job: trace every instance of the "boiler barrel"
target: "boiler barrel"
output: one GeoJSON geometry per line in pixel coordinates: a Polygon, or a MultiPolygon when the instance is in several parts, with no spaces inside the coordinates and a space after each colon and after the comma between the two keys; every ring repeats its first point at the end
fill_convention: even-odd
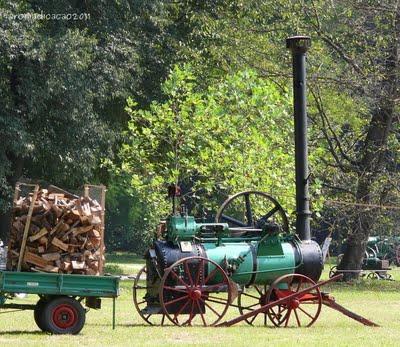
{"type": "MultiPolygon", "coordinates": [[[[237,283],[241,285],[249,285],[253,284],[262,285],[270,284],[277,278],[285,274],[298,273],[306,275],[316,281],[319,279],[323,267],[322,254],[318,245],[313,240],[300,243],[294,242],[288,242],[280,243],[282,250],[281,254],[274,254],[271,248],[265,247],[262,244],[257,247],[256,243],[224,243],[218,246],[212,243],[206,243],[202,245],[208,258],[219,264],[229,264],[228,269],[233,270],[231,278],[237,283]]],[[[209,264],[208,274],[213,270],[213,265],[209,264]]]]}

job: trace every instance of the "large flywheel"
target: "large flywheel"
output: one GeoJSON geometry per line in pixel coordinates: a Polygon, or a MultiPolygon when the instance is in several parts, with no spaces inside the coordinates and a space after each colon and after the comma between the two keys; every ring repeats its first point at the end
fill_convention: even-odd
{"type": "Polygon", "coordinates": [[[278,226],[282,232],[289,232],[289,225],[285,210],[282,207],[276,199],[269,195],[263,192],[254,190],[248,190],[236,194],[228,198],[221,206],[216,215],[215,220],[218,223],[224,222],[229,224],[231,229],[237,229],[239,234],[241,230],[254,229],[262,229],[266,224],[278,226]]]}

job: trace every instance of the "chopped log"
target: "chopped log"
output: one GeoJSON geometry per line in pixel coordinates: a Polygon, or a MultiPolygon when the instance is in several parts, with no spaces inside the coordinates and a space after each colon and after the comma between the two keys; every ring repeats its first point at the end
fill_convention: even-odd
{"type": "Polygon", "coordinates": [[[55,246],[65,251],[68,251],[68,244],[66,244],[57,238],[56,237],[54,238],[53,239],[51,243],[55,246]]]}
{"type": "Polygon", "coordinates": [[[60,253],[56,252],[52,253],[50,253],[42,254],[41,257],[47,261],[56,261],[60,259],[61,257],[60,253]]]}
{"type": "Polygon", "coordinates": [[[89,225],[87,226],[74,228],[74,230],[72,232],[73,236],[76,236],[83,233],[86,233],[93,230],[93,225],[89,225]]]}
{"type": "Polygon", "coordinates": [[[59,272],[59,268],[51,265],[47,265],[42,269],[46,272],[58,273],[59,272]]]}
{"type": "Polygon", "coordinates": [[[46,260],[39,256],[30,252],[26,252],[24,257],[24,261],[38,266],[42,268],[44,268],[48,263],[46,260]]]}
{"type": "Polygon", "coordinates": [[[9,251],[7,257],[7,269],[13,271],[17,270],[18,260],[20,269],[27,271],[53,272],[98,275],[101,271],[103,248],[102,242],[104,227],[104,188],[103,191],[101,204],[90,197],[91,190],[89,186],[85,184],[85,197],[79,197],[65,194],[64,191],[39,189],[36,195],[31,193],[24,196],[19,196],[23,189],[15,190],[12,223],[9,235],[9,251]],[[25,230],[25,241],[23,246],[24,232],[25,230]]]}
{"type": "Polygon", "coordinates": [[[42,236],[44,237],[41,237],[38,241],[38,243],[42,245],[46,245],[47,247],[48,239],[49,238],[42,236]]]}
{"type": "Polygon", "coordinates": [[[72,264],[72,268],[78,270],[85,269],[87,267],[85,262],[81,261],[74,261],[74,260],[70,263],[72,264]]]}
{"type": "Polygon", "coordinates": [[[43,236],[45,236],[48,232],[46,228],[42,228],[38,233],[34,235],[29,237],[29,241],[32,242],[39,239],[43,236]]]}

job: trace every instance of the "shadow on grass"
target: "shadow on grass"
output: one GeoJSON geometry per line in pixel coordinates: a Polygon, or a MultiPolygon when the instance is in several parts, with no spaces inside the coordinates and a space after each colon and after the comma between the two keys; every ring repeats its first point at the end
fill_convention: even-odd
{"type": "Polygon", "coordinates": [[[332,291],[355,292],[363,292],[367,291],[372,292],[400,292],[400,281],[375,280],[364,279],[360,279],[352,282],[338,282],[329,284],[321,287],[321,291],[328,292],[332,291]]]}
{"type": "Polygon", "coordinates": [[[50,335],[50,334],[39,330],[37,331],[31,331],[17,330],[14,330],[10,331],[2,332],[0,333],[2,336],[11,335],[24,335],[22,334],[29,335],[50,335]]]}

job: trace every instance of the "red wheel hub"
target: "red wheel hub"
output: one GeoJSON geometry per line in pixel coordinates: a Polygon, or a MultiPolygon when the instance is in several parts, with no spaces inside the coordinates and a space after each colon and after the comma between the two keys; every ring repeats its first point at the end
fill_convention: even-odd
{"type": "Polygon", "coordinates": [[[290,301],[290,307],[293,309],[297,309],[299,307],[300,303],[301,302],[297,299],[293,299],[295,300],[290,301]]]}
{"type": "Polygon", "coordinates": [[[198,300],[200,299],[202,294],[201,290],[197,289],[193,289],[195,290],[192,290],[189,294],[190,299],[194,300],[198,300]]]}
{"type": "Polygon", "coordinates": [[[76,310],[72,306],[65,304],[61,304],[54,309],[52,317],[53,321],[53,322],[58,328],[65,329],[72,327],[77,322],[78,318],[78,316],[76,310]]]}

